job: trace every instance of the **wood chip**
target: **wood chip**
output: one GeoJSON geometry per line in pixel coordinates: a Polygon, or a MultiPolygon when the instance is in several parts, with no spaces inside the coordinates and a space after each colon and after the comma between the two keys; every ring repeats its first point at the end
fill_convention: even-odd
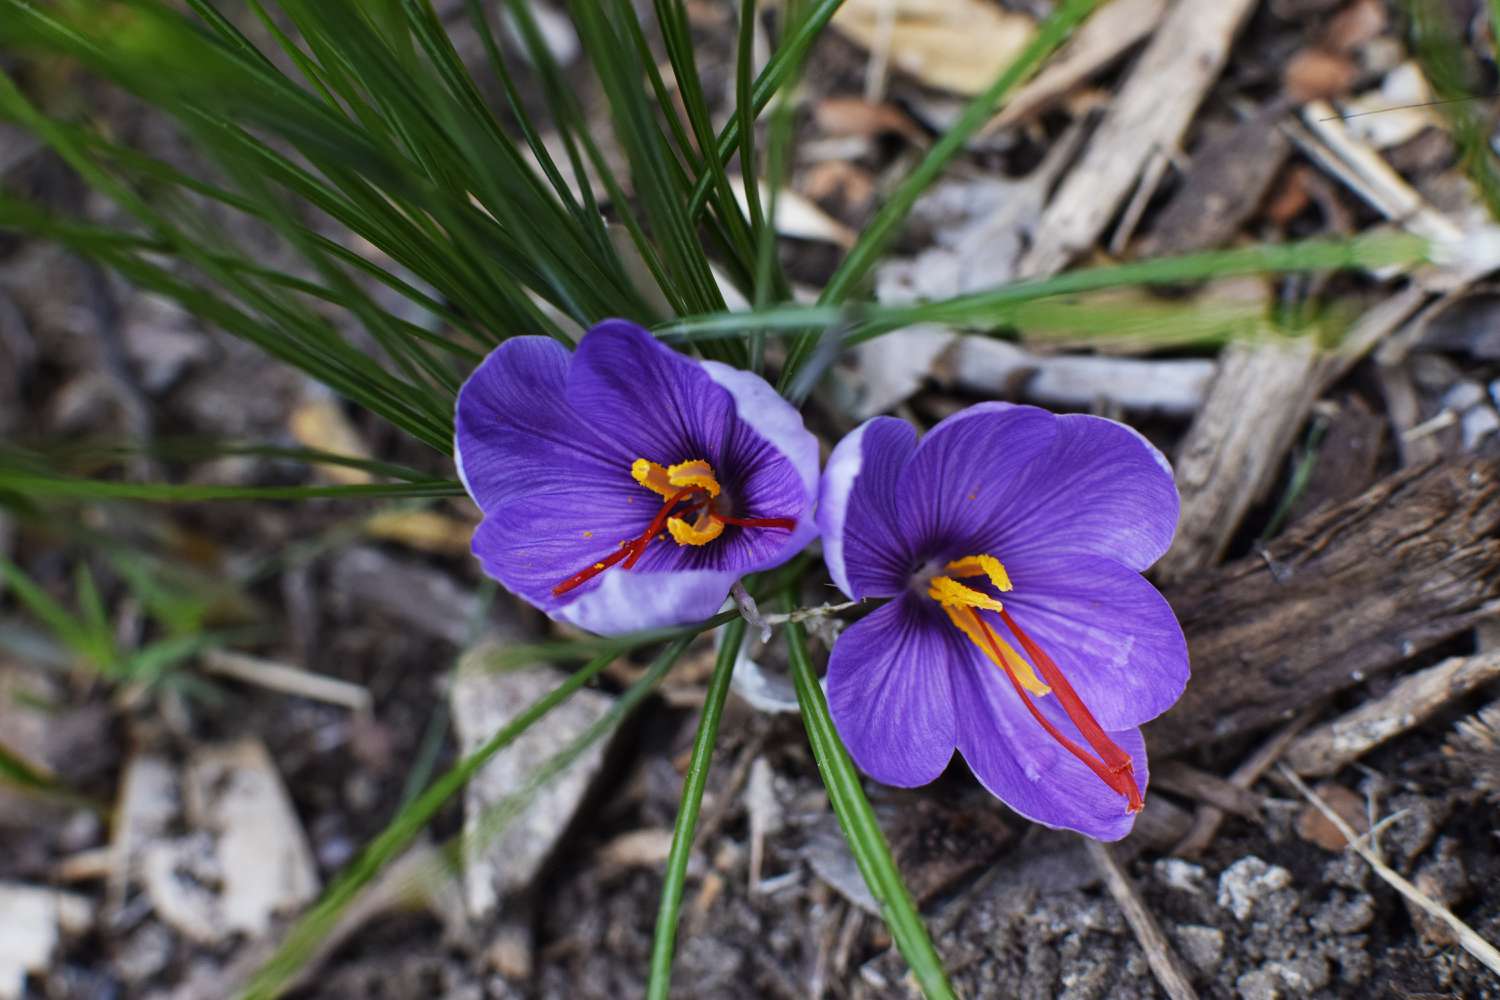
{"type": "Polygon", "coordinates": [[[92,922],[93,912],[90,902],[84,897],[44,887],[12,883],[0,883],[0,1000],[20,1000],[27,995],[25,980],[28,973],[41,974],[48,970],[55,950],[64,934],[76,935],[85,931],[92,922]]]}
{"type": "MultiPolygon", "coordinates": [[[[609,711],[614,699],[598,690],[582,689],[550,712],[544,724],[533,726],[499,752],[470,780],[465,793],[464,897],[471,917],[487,918],[501,908],[506,895],[528,886],[568,825],[602,764],[606,741],[597,741],[579,760],[533,796],[530,805],[498,836],[486,835],[485,816],[489,809],[525,786],[531,773],[609,711]]],[[[499,647],[491,642],[470,649],[459,663],[449,697],[460,753],[469,756],[521,711],[560,684],[564,676],[544,667],[497,671],[488,666],[499,647]]]]}
{"type": "Polygon", "coordinates": [[[1306,733],[1290,748],[1285,758],[1286,764],[1303,775],[1330,775],[1386,741],[1419,725],[1459,698],[1500,677],[1500,650],[1482,654],[1453,657],[1403,679],[1381,697],[1368,701],[1336,720],[1306,733]]]}

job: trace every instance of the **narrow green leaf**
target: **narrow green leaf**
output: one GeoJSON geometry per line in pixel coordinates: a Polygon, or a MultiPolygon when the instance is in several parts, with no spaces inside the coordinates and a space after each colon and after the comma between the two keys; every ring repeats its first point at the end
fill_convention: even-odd
{"type": "Polygon", "coordinates": [[[76,499],[131,500],[178,503],[218,500],[301,500],[319,498],[385,498],[452,497],[465,495],[462,485],[454,481],[438,480],[398,483],[344,484],[322,484],[291,486],[230,486],[191,484],[117,482],[58,477],[0,470],[0,491],[11,491],[27,496],[76,499]]]}
{"type": "Polygon", "coordinates": [[[682,796],[666,867],[651,956],[650,977],[647,994],[648,1000],[667,1000],[678,919],[696,827],[719,727],[733,672],[746,631],[745,619],[736,618],[725,626],[713,674],[707,691],[684,782],[682,796]]]}
{"type": "MultiPolygon", "coordinates": [[[[798,622],[788,622],[784,629],[790,653],[790,666],[804,725],[831,804],[858,866],[902,955],[906,958],[925,997],[952,999],[955,995],[914,902],[898,870],[887,843],[861,785],[861,779],[839,737],[809,657],[804,629],[798,622]]],[[[789,598],[785,610],[791,610],[793,603],[789,598]]]]}

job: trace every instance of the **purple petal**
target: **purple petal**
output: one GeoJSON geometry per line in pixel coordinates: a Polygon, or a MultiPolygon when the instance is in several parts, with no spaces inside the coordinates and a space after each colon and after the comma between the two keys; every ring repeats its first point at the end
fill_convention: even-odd
{"type": "Polygon", "coordinates": [[[909,594],[882,607],[846,629],[835,644],[828,664],[827,687],[830,710],[840,735],[857,765],[870,776],[889,785],[912,787],[928,783],[940,775],[951,758],[955,742],[955,705],[946,664],[962,653],[964,640],[934,603],[909,594]]]}
{"type": "Polygon", "coordinates": [[[900,512],[904,534],[917,541],[924,558],[954,559],[969,555],[992,554],[1005,561],[1006,553],[979,547],[1015,514],[1019,492],[1016,486],[1031,464],[1047,453],[1057,435],[1057,417],[1039,408],[998,403],[981,403],[945,419],[925,435],[901,476],[900,512]]]}
{"type": "Polygon", "coordinates": [[[913,568],[913,546],[903,530],[896,499],[900,495],[903,470],[916,449],[916,432],[907,422],[888,417],[878,417],[868,421],[842,439],[831,454],[823,474],[817,521],[823,540],[824,560],[836,585],[852,599],[893,595],[903,591],[913,568]]]}
{"type": "Polygon", "coordinates": [[[462,481],[481,509],[487,510],[518,496],[575,489],[578,484],[615,470],[619,459],[590,426],[581,425],[566,398],[565,383],[571,354],[562,345],[547,337],[527,336],[510,339],[488,355],[461,387],[455,413],[455,461],[462,481]]]}
{"type": "Polygon", "coordinates": [[[606,433],[622,457],[627,476],[630,462],[639,457],[664,465],[703,458],[721,472],[721,447],[734,410],[732,397],[711,380],[702,365],[660,343],[644,328],[623,320],[607,320],[590,329],[578,345],[567,378],[568,399],[579,420],[606,433]]]}
{"type": "Polygon", "coordinates": [[[1035,460],[1016,481],[1012,502],[982,544],[1005,563],[1027,552],[1078,552],[1108,557],[1136,570],[1146,569],[1166,552],[1175,534],[1180,503],[1170,467],[1159,451],[1128,425],[1088,415],[1074,414],[1054,417],[1058,431],[1049,452],[1035,460]]]}
{"type": "MultiPolygon", "coordinates": [[[[1119,840],[1131,830],[1135,818],[1126,810],[1126,800],[1047,733],[1032,716],[1013,687],[998,669],[974,652],[966,665],[955,664],[952,684],[957,713],[958,749],[981,784],[1015,811],[1029,819],[1051,827],[1069,829],[1103,841],[1119,840]]],[[[1108,733],[1133,758],[1135,779],[1144,794],[1148,776],[1144,742],[1137,728],[1108,733]]],[[[1044,696],[1034,702],[1059,731],[1086,747],[1081,735],[1058,706],[1056,696],[1044,696]]]]}
{"type": "Polygon", "coordinates": [[[1062,554],[1029,556],[1006,563],[1014,589],[1003,597],[1007,609],[1018,624],[1056,663],[1103,728],[1110,730],[1135,727],[1162,713],[1180,697],[1189,677],[1188,655],[1183,633],[1169,604],[1136,570],[1107,559],[1091,556],[1062,554]]]}
{"type": "Polygon", "coordinates": [[[599,575],[597,585],[557,610],[556,617],[598,634],[613,635],[651,628],[696,622],[711,617],[722,608],[730,589],[741,574],[736,570],[725,571],[674,569],[662,572],[642,571],[639,566],[629,571],[610,571],[599,575]]]}

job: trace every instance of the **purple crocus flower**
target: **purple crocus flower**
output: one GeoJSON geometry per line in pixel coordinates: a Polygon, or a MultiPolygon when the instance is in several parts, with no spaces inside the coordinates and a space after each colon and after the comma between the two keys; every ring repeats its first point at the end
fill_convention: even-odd
{"type": "Polygon", "coordinates": [[[454,455],[461,479],[485,516],[471,544],[487,575],[553,617],[604,635],[701,620],[718,612],[734,582],[747,573],[771,568],[794,556],[817,533],[813,513],[818,483],[818,448],[796,411],[758,376],[711,361],[697,361],[673,351],[636,324],[611,319],[589,329],[573,352],[546,336],[508,339],[485,359],[459,391],[454,455]]]}
{"type": "Polygon", "coordinates": [[[824,472],[818,516],[830,575],[851,598],[892,598],[842,633],[832,651],[826,684],[833,718],[855,761],[874,779],[911,788],[941,775],[956,747],[982,784],[1014,810],[1040,823],[1111,841],[1129,832],[1147,784],[1145,749],[1138,726],[1174,704],[1190,673],[1185,642],[1170,606],[1140,574],[1167,550],[1175,530],[1180,502],[1166,460],[1134,430],[1115,422],[1085,415],[1057,415],[1032,407],[987,402],[940,421],[921,442],[906,422],[883,416],[866,422],[837,445],[824,472]]]}

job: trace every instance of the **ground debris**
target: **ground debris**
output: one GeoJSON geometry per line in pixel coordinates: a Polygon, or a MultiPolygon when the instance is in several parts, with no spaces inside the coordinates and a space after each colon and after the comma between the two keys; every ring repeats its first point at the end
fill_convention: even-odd
{"type": "MultiPolygon", "coordinates": [[[[609,711],[614,699],[598,690],[580,690],[497,753],[468,784],[465,795],[465,898],[469,912],[476,918],[487,918],[503,907],[505,896],[527,888],[559,841],[602,764],[605,744],[598,741],[572,766],[536,793],[527,807],[498,836],[488,830],[488,811],[526,787],[529,775],[609,711]]],[[[461,755],[471,755],[522,710],[561,684],[562,676],[545,667],[498,671],[487,666],[498,647],[481,644],[468,652],[458,667],[449,697],[461,755]]]]}

